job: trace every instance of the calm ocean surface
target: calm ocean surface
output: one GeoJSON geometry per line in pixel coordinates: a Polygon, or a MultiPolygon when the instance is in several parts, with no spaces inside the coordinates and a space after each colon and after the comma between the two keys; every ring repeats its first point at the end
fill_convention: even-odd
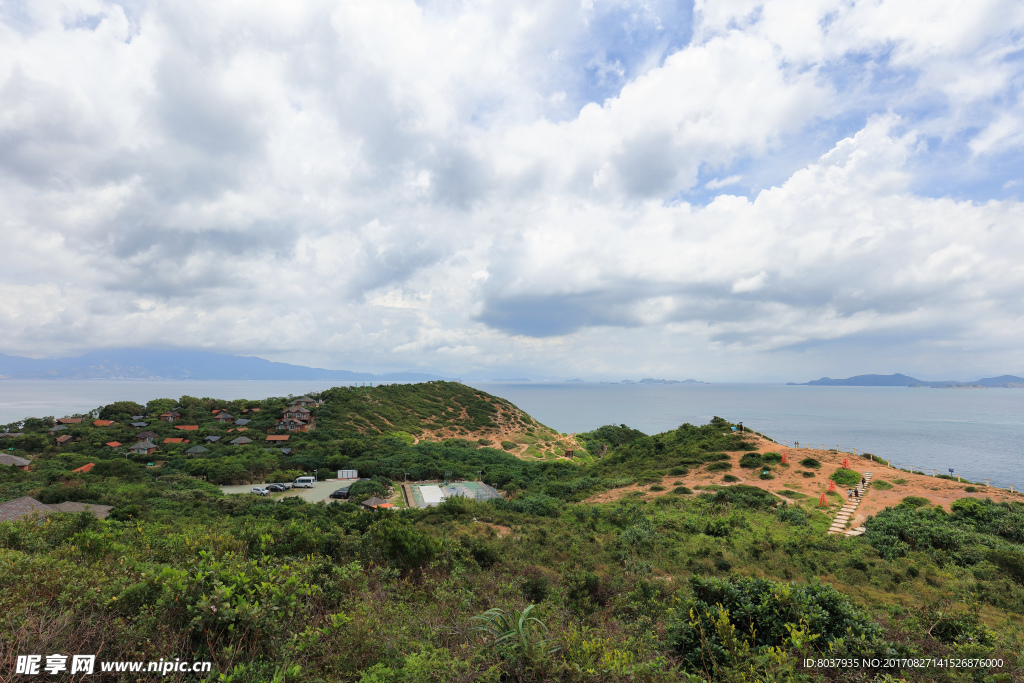
{"type": "MultiPolygon", "coordinates": [[[[779,440],[818,448],[822,445],[875,453],[900,465],[946,472],[950,467],[971,480],[991,479],[992,485],[1024,487],[1024,389],[919,389],[878,387],[815,387],[751,384],[675,385],[632,385],[471,382],[473,386],[508,399],[544,423],[563,432],[587,431],[605,424],[625,424],[650,434],[675,428],[683,423],[704,424],[716,415],[739,422],[779,440]]],[[[142,403],[158,397],[207,396],[226,399],[297,395],[341,384],[335,381],[234,381],[4,380],[0,382],[0,424],[32,416],[59,416],[91,409],[116,400],[133,400],[142,403]]]]}

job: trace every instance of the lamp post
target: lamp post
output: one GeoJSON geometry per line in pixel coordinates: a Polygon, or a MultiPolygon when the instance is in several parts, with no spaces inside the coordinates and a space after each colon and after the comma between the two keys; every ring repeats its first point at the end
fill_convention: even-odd
{"type": "Polygon", "coordinates": [[[316,469],[314,469],[314,480],[315,484],[318,480],[318,478],[317,474],[318,470],[316,469]]]}

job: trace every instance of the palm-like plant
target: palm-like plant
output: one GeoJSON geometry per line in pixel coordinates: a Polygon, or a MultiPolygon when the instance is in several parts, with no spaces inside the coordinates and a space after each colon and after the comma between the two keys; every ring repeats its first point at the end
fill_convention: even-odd
{"type": "Polygon", "coordinates": [[[517,610],[509,613],[499,608],[493,608],[480,615],[472,617],[476,623],[474,630],[482,632],[491,638],[492,645],[499,650],[512,650],[528,662],[533,663],[558,651],[560,647],[550,645],[553,639],[548,636],[549,631],[541,620],[531,615],[535,605],[531,604],[521,611],[517,610]]]}

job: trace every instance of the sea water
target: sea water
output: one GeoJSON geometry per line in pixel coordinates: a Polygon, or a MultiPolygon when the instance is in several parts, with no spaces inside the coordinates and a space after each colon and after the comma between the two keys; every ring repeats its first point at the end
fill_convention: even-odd
{"type": "MultiPolygon", "coordinates": [[[[684,424],[704,424],[717,415],[791,445],[797,440],[801,446],[873,453],[905,468],[948,474],[949,468],[973,481],[991,480],[992,485],[1024,487],[1024,389],[938,389],[891,387],[826,387],[753,384],[663,385],[572,383],[510,383],[470,382],[471,385],[507,399],[553,429],[566,433],[588,431],[605,424],[624,424],[652,435],[684,424]]],[[[369,383],[328,381],[258,381],[0,380],[0,424],[35,416],[60,416],[83,412],[117,400],[132,400],[143,404],[157,397],[177,398],[184,395],[225,399],[297,395],[334,386],[369,383]]]]}
{"type": "MultiPolygon", "coordinates": [[[[545,424],[562,432],[584,432],[606,424],[623,424],[651,435],[688,423],[702,425],[717,416],[739,423],[778,441],[817,449],[838,447],[843,451],[875,454],[903,468],[948,475],[950,469],[975,482],[990,479],[993,486],[1024,488],[1024,389],[942,389],[891,387],[837,387],[752,384],[669,385],[546,383],[478,383],[478,387],[509,400],[545,424]]],[[[870,465],[856,460],[858,468],[867,471],[870,465]]]]}

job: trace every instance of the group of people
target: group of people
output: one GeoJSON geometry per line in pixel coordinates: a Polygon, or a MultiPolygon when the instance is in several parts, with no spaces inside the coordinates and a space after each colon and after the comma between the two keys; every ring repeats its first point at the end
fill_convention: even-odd
{"type": "MultiPolygon", "coordinates": [[[[854,488],[848,490],[848,497],[855,498],[859,499],[859,489],[854,488]]],[[[866,484],[866,479],[862,476],[861,485],[863,488],[866,484]]]]}

